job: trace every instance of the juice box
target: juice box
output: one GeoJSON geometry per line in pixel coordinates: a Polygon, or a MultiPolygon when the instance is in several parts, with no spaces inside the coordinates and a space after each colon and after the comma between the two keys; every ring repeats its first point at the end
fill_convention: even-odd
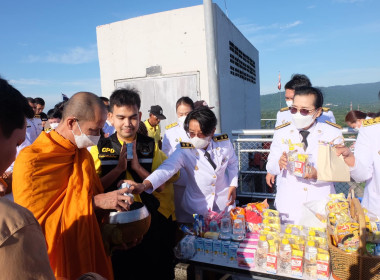
{"type": "Polygon", "coordinates": [[[231,243],[229,247],[229,249],[228,258],[230,263],[234,263],[236,260],[237,255],[238,245],[231,243]]]}
{"type": "Polygon", "coordinates": [[[222,241],[220,240],[214,240],[213,243],[213,253],[214,257],[218,257],[221,256],[222,252],[222,241]]]}
{"type": "Polygon", "coordinates": [[[227,258],[229,253],[229,247],[231,242],[229,241],[222,241],[222,254],[223,258],[227,258]]]}
{"type": "Polygon", "coordinates": [[[196,247],[197,253],[198,255],[202,255],[203,257],[204,253],[204,239],[202,238],[197,238],[196,241],[196,247]]]}
{"type": "Polygon", "coordinates": [[[239,248],[237,251],[237,258],[238,266],[242,267],[253,268],[255,267],[255,259],[256,249],[254,248],[239,248]]]}

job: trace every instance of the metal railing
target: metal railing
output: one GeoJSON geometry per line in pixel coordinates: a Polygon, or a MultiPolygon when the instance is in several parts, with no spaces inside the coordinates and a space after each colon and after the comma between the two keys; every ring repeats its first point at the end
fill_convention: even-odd
{"type": "MultiPolygon", "coordinates": [[[[270,152],[270,145],[273,140],[274,129],[250,129],[248,130],[236,130],[232,131],[232,135],[236,137],[233,142],[239,163],[239,184],[237,192],[238,197],[243,197],[261,200],[265,198],[274,199],[276,195],[276,188],[275,183],[272,189],[266,183],[266,164],[269,152],[270,152]]],[[[350,188],[358,189],[359,197],[361,188],[357,188],[360,184],[354,182],[342,183],[334,183],[336,192],[339,193],[343,192],[347,195],[350,188]]],[[[346,145],[351,145],[356,139],[357,132],[349,128],[343,128],[342,131],[346,145]]]]}

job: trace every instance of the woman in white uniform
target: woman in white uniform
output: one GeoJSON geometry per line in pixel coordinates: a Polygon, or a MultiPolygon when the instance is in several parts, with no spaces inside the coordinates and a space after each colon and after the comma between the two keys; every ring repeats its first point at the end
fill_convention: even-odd
{"type": "MultiPolygon", "coordinates": [[[[184,122],[187,116],[194,108],[194,104],[192,100],[188,97],[182,97],[177,100],[176,105],[176,112],[178,119],[178,121],[166,126],[166,130],[165,134],[163,138],[162,146],[162,150],[169,158],[177,148],[180,148],[180,142],[188,142],[189,138],[186,133],[184,129],[184,122]]],[[[173,184],[174,188],[174,194],[175,212],[176,218],[179,223],[187,222],[185,217],[188,217],[182,206],[182,200],[187,180],[187,175],[186,171],[183,167],[180,171],[180,178],[173,184]]]]}
{"type": "Polygon", "coordinates": [[[216,211],[222,211],[229,206],[234,205],[236,196],[236,189],[238,181],[238,161],[233,147],[226,134],[217,136],[214,136],[217,120],[214,113],[206,107],[202,107],[189,113],[185,121],[184,127],[190,139],[190,143],[185,142],[181,142],[181,148],[175,150],[173,154],[165,161],[149,176],[140,184],[130,182],[132,191],[138,193],[145,191],[149,193],[155,190],[173,176],[176,172],[182,168],[186,170],[188,176],[184,195],[182,201],[184,210],[190,215],[197,213],[205,215],[209,209],[216,211]]]}
{"type": "Polygon", "coordinates": [[[282,215],[284,222],[298,223],[302,215],[303,203],[313,200],[320,200],[326,198],[329,193],[336,193],[332,182],[317,181],[318,142],[330,142],[339,139],[335,142],[342,141],[339,137],[342,136],[339,126],[333,123],[329,122],[322,123],[317,121],[317,117],[322,113],[323,95],[318,89],[311,87],[301,87],[296,89],[293,104],[290,108],[292,115],[292,122],[288,122],[277,127],[275,132],[268,159],[267,167],[267,171],[272,174],[277,175],[277,192],[275,201],[275,205],[277,209],[282,215]],[[287,154],[291,146],[295,147],[300,154],[308,154],[313,167],[309,171],[303,178],[298,177],[291,173],[287,168],[287,154]]]}
{"type": "Polygon", "coordinates": [[[342,147],[338,149],[338,155],[342,154],[347,165],[350,166],[351,176],[356,182],[366,182],[362,203],[363,207],[380,217],[380,117],[375,117],[377,118],[364,120],[359,132],[355,146],[355,151],[353,154],[350,149],[346,147],[342,147]]]}

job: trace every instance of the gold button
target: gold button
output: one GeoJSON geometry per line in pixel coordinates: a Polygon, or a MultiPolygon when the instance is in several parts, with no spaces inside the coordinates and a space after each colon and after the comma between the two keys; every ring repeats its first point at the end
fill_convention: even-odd
{"type": "Polygon", "coordinates": [[[305,191],[309,190],[305,187],[304,190],[305,191]]]}
{"type": "Polygon", "coordinates": [[[215,186],[215,184],[212,184],[212,186],[215,186]]]}
{"type": "MultiPolygon", "coordinates": [[[[213,178],[216,178],[216,175],[214,175],[213,178]]],[[[380,152],[379,151],[379,153],[380,153],[380,152]]]]}
{"type": "Polygon", "coordinates": [[[215,193],[212,193],[212,195],[215,195],[215,193]]]}

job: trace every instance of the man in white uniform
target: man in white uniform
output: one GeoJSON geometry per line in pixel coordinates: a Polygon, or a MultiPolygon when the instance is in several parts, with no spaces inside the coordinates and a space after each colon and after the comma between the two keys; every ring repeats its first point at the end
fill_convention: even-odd
{"type": "Polygon", "coordinates": [[[216,211],[222,211],[235,203],[237,182],[238,178],[238,161],[233,147],[226,134],[214,137],[217,120],[214,113],[208,108],[202,107],[189,113],[185,121],[184,129],[188,132],[190,139],[190,143],[181,142],[181,149],[176,149],[174,153],[165,161],[149,176],[144,180],[142,184],[132,184],[133,191],[139,193],[143,191],[151,192],[163,184],[179,170],[183,168],[187,171],[188,178],[183,199],[183,207],[189,215],[188,223],[193,221],[192,214],[196,213],[205,215],[209,209],[216,211]]]}
{"type": "MultiPolygon", "coordinates": [[[[285,87],[285,99],[287,106],[283,108],[278,111],[276,119],[276,127],[292,120],[291,114],[289,110],[293,103],[294,94],[297,87],[308,86],[312,86],[311,82],[307,76],[302,74],[294,74],[289,82],[286,83],[285,87]]],[[[336,121],[332,111],[328,108],[322,106],[322,114],[318,118],[318,122],[325,122],[326,120],[331,122],[336,123],[336,121]]]]}
{"type": "MultiPolygon", "coordinates": [[[[184,122],[187,116],[194,108],[194,104],[191,98],[185,96],[178,99],[176,103],[176,113],[178,118],[178,122],[173,123],[167,126],[166,127],[166,131],[162,143],[162,150],[169,158],[177,148],[181,149],[180,142],[188,142],[189,138],[184,128],[184,122]]],[[[186,171],[183,167],[180,171],[180,178],[173,184],[174,188],[174,193],[175,213],[178,223],[186,222],[188,215],[183,208],[182,201],[185,188],[187,180],[187,175],[186,171]]]]}
{"type": "MultiPolygon", "coordinates": [[[[324,199],[329,193],[335,193],[334,186],[331,182],[318,181],[317,178],[318,144],[320,141],[329,142],[336,140],[342,134],[339,126],[330,122],[326,123],[321,123],[316,120],[322,111],[323,95],[318,89],[310,87],[302,87],[295,90],[294,103],[291,108],[292,116],[292,122],[288,122],[276,128],[268,159],[267,170],[270,174],[277,175],[277,192],[275,202],[276,208],[282,215],[285,221],[297,224],[301,217],[303,204],[308,201],[324,199]],[[287,168],[287,154],[291,146],[300,153],[309,155],[309,160],[312,164],[311,170],[310,168],[303,178],[293,175],[287,168]]],[[[273,181],[268,183],[273,184],[273,181]]]]}

